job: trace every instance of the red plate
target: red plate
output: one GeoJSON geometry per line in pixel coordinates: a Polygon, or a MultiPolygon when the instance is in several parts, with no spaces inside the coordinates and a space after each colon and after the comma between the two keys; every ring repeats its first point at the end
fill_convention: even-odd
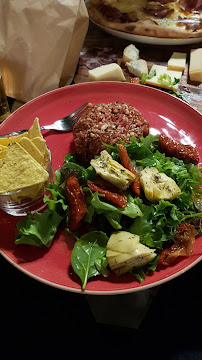
{"type": "MultiPolygon", "coordinates": [[[[40,125],[49,124],[67,115],[87,101],[94,103],[117,101],[129,103],[141,111],[150,124],[150,133],[164,133],[185,144],[195,144],[202,160],[201,134],[202,130],[202,118],[199,113],[182,101],[170,95],[158,90],[144,86],[126,83],[108,82],[98,82],[74,85],[56,90],[43,95],[27,103],[11,115],[0,127],[0,134],[31,127],[35,116],[39,117],[40,125]]],[[[17,268],[37,280],[55,287],[74,292],[81,292],[81,284],[80,280],[71,268],[70,259],[74,241],[63,229],[59,231],[50,249],[45,249],[24,245],[14,245],[14,238],[16,231],[16,224],[20,219],[6,214],[0,210],[0,249],[2,255],[17,268]]],[[[192,267],[202,259],[202,236],[196,240],[193,254],[187,258],[183,258],[174,265],[157,271],[148,276],[142,284],[138,283],[135,278],[128,274],[122,278],[118,278],[112,273],[107,279],[100,276],[90,279],[86,287],[85,293],[92,294],[116,294],[133,292],[145,289],[161,284],[178,276],[192,267]]],[[[43,134],[52,153],[54,171],[62,165],[65,154],[73,149],[73,138],[72,133],[47,132],[43,134]]]]}

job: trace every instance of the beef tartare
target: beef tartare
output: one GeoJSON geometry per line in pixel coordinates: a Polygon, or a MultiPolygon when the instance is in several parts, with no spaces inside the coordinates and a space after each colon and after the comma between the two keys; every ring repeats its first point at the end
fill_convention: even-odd
{"type": "Polygon", "coordinates": [[[94,156],[99,154],[103,150],[105,149],[104,144],[109,144],[113,145],[123,139],[127,145],[133,136],[137,138],[147,136],[149,132],[149,124],[138,110],[132,106],[125,103],[115,102],[105,104],[104,103],[98,104],[89,104],[78,121],[74,124],[73,132],[76,151],[81,157],[84,162],[89,162],[94,156]]]}

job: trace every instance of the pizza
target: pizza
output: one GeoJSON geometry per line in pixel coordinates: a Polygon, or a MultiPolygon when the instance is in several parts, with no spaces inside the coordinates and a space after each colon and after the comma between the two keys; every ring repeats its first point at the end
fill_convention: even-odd
{"type": "Polygon", "coordinates": [[[133,34],[155,37],[176,38],[185,38],[202,37],[202,0],[161,0],[157,1],[141,0],[89,0],[87,4],[90,19],[99,25],[109,28],[122,31],[133,34]]]}

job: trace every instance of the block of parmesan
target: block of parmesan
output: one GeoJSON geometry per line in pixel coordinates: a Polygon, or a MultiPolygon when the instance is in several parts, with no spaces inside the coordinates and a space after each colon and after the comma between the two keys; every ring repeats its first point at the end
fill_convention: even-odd
{"type": "Polygon", "coordinates": [[[156,75],[152,76],[151,78],[147,78],[145,82],[146,84],[155,86],[168,89],[172,89],[177,90],[178,86],[178,84],[182,75],[182,73],[183,72],[179,71],[168,70],[166,66],[163,66],[154,64],[151,69],[150,72],[150,73],[154,71],[156,72],[156,75]]]}
{"type": "Polygon", "coordinates": [[[189,77],[191,81],[202,82],[202,48],[197,48],[199,49],[192,49],[190,53],[190,60],[189,73],[189,77]]]}
{"type": "Polygon", "coordinates": [[[186,53],[177,52],[173,52],[173,53],[170,59],[169,58],[167,69],[169,70],[180,71],[184,71],[186,63],[186,53]]]}
{"type": "Polygon", "coordinates": [[[88,71],[88,77],[89,81],[124,81],[126,80],[122,70],[120,66],[116,63],[110,63],[112,64],[103,65],[94,69],[88,71]]]}

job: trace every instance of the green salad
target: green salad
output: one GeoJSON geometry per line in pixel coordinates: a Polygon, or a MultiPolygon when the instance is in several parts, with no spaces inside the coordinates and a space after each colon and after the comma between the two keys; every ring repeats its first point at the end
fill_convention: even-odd
{"type": "MultiPolygon", "coordinates": [[[[131,165],[135,168],[138,174],[147,169],[152,169],[171,178],[179,190],[175,198],[168,199],[156,198],[152,201],[142,189],[140,196],[136,196],[129,187],[123,192],[127,202],[126,206],[122,208],[115,205],[106,200],[104,195],[90,189],[87,182],[101,178],[93,166],[84,167],[77,153],[68,153],[65,157],[63,166],[55,172],[55,181],[48,185],[49,195],[44,195],[44,200],[47,204],[46,210],[41,213],[28,214],[26,219],[21,220],[17,225],[18,232],[15,239],[15,244],[27,244],[39,247],[50,247],[53,241],[59,226],[63,226],[75,238],[75,243],[71,257],[71,264],[76,274],[80,277],[83,291],[85,289],[88,279],[94,276],[101,275],[106,277],[114,270],[118,277],[129,271],[139,282],[143,282],[149,271],[155,271],[162,250],[174,243],[179,226],[184,222],[194,225],[197,235],[201,234],[202,205],[201,200],[201,168],[193,163],[183,161],[173,157],[168,157],[158,150],[158,136],[149,135],[138,142],[133,136],[128,145],[123,144],[127,150],[131,165]],[[74,231],[70,230],[70,207],[67,199],[66,186],[67,179],[71,177],[77,178],[85,199],[86,209],[79,228],[74,231]]],[[[117,144],[113,146],[106,145],[106,149],[114,161],[120,163],[119,153],[117,144]]]]}

